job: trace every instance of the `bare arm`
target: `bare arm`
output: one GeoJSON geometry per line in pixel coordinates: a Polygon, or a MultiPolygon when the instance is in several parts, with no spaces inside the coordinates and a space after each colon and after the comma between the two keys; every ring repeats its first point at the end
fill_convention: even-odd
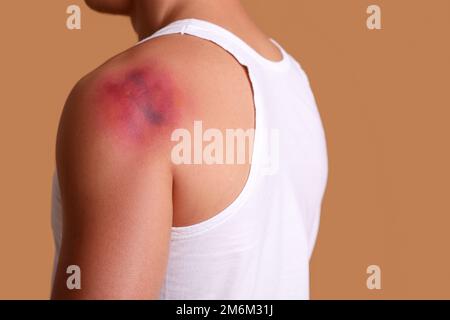
{"type": "Polygon", "coordinates": [[[171,165],[168,157],[170,132],[178,117],[173,97],[176,93],[168,80],[160,81],[158,71],[146,68],[132,70],[118,71],[99,79],[86,79],[76,86],[67,102],[61,121],[57,145],[57,164],[64,210],[62,246],[52,295],[53,299],[148,299],[158,298],[166,267],[172,219],[172,178],[171,165]],[[78,265],[81,269],[81,290],[68,290],[66,286],[67,275],[66,270],[69,265],[78,265]]]}

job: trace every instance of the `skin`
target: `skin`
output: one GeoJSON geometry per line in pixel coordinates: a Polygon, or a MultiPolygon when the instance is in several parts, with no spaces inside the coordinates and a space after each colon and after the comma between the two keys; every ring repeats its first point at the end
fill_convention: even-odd
{"type": "MultiPolygon", "coordinates": [[[[63,229],[62,246],[52,293],[52,299],[157,299],[166,272],[171,226],[186,226],[206,220],[225,208],[238,196],[247,179],[250,165],[210,166],[175,166],[169,158],[174,143],[169,140],[172,131],[177,128],[192,129],[194,120],[202,120],[205,128],[218,128],[224,131],[228,128],[254,128],[254,111],[252,91],[246,70],[224,50],[209,42],[192,36],[172,35],[153,39],[119,54],[87,75],[76,84],[67,100],[61,117],[56,148],[56,158],[63,208],[63,229]],[[68,290],[66,268],[73,264],[80,266],[82,273],[82,290],[68,290]]],[[[140,40],[172,21],[191,17],[207,20],[223,26],[238,35],[268,59],[279,60],[280,54],[247,16],[237,0],[138,0],[88,0],[88,5],[97,11],[129,15],[140,40]]]]}
{"type": "Polygon", "coordinates": [[[105,127],[118,137],[121,141],[141,147],[150,146],[161,140],[168,141],[172,130],[178,125],[181,116],[180,112],[183,102],[181,90],[177,89],[169,74],[163,70],[158,70],[157,66],[147,66],[128,70],[113,76],[100,85],[98,100],[95,105],[102,107],[98,112],[105,127]]]}

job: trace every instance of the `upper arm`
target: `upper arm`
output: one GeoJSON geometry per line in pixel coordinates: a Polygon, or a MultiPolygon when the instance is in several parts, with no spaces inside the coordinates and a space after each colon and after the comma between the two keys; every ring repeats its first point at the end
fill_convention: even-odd
{"type": "Polygon", "coordinates": [[[165,272],[172,221],[172,175],[170,162],[168,158],[170,131],[175,127],[179,117],[179,107],[176,102],[177,92],[168,80],[160,81],[158,72],[147,68],[113,72],[109,75],[83,81],[75,87],[67,102],[61,119],[57,144],[57,166],[63,205],[63,233],[61,249],[52,298],[157,298],[165,272]],[[81,268],[81,290],[68,290],[66,286],[66,268],[72,264],[81,268]]]}

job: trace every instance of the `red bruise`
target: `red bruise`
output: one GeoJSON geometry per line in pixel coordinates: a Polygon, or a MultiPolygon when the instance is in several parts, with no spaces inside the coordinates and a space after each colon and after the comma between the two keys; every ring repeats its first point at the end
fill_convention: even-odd
{"type": "Polygon", "coordinates": [[[102,86],[101,91],[99,96],[101,100],[99,104],[104,110],[100,113],[106,120],[106,125],[114,130],[119,137],[125,139],[135,142],[147,143],[163,139],[170,139],[171,130],[176,126],[179,116],[180,107],[177,103],[181,100],[179,90],[176,90],[172,79],[167,73],[148,68],[138,68],[116,76],[107,80],[102,86]]]}

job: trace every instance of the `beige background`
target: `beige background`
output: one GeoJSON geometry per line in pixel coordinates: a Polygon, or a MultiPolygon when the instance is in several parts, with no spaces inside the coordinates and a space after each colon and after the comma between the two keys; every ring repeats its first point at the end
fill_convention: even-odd
{"type": "MultiPolygon", "coordinates": [[[[263,29],[278,41],[301,62],[311,79],[328,137],[330,164],[330,175],[318,241],[312,262],[311,288],[313,299],[450,298],[449,212],[450,153],[449,149],[450,85],[450,0],[245,0],[245,4],[263,29]],[[383,15],[383,31],[370,31],[365,27],[368,4],[380,4],[383,15]],[[366,288],[366,267],[377,263],[382,269],[382,291],[371,291],[366,288]]],[[[0,24],[1,57],[0,134],[1,143],[0,188],[0,299],[44,299],[48,298],[53,249],[50,230],[50,182],[54,164],[54,143],[58,119],[66,96],[76,80],[111,56],[130,46],[136,41],[126,18],[102,16],[87,9],[80,0],[41,1],[5,1],[2,5],[0,24]],[[82,31],[70,31],[65,28],[66,8],[70,3],[82,6],[82,31]]]]}

